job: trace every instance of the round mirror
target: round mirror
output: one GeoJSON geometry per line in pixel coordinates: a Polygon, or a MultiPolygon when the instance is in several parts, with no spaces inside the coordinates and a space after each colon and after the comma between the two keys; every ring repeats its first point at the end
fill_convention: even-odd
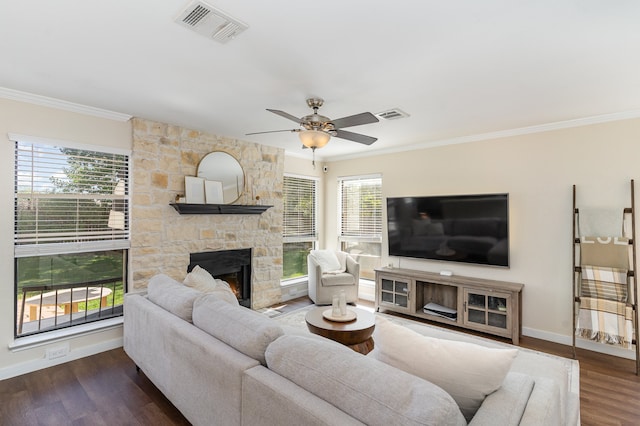
{"type": "Polygon", "coordinates": [[[229,204],[234,202],[242,195],[244,187],[244,175],[242,167],[236,159],[226,152],[219,151],[209,153],[200,161],[197,171],[197,176],[205,180],[205,188],[206,202],[209,204],[229,204]]]}

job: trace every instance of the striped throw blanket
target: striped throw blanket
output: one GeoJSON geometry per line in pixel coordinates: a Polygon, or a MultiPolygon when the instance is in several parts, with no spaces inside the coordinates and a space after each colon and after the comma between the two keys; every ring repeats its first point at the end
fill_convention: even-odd
{"type": "Polygon", "coordinates": [[[627,302],[628,298],[627,273],[626,269],[586,266],[581,267],[582,272],[581,279],[580,296],[610,300],[621,302],[627,302]]]}
{"type": "Polygon", "coordinates": [[[633,309],[625,303],[601,299],[597,299],[586,297],[581,298],[576,331],[577,336],[603,343],[620,346],[629,349],[632,347],[633,331],[633,309]]]}
{"type": "Polygon", "coordinates": [[[627,273],[626,269],[597,267],[585,265],[582,268],[580,287],[580,308],[578,313],[576,333],[579,337],[585,338],[599,342],[624,347],[630,349],[633,337],[633,309],[627,305],[628,296],[627,273]]]}

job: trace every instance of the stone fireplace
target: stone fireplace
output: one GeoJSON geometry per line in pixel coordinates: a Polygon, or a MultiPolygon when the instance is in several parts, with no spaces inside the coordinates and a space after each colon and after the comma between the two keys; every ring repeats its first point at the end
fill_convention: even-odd
{"type": "Polygon", "coordinates": [[[282,273],[282,242],[284,153],[281,149],[218,136],[167,124],[134,118],[133,123],[131,245],[132,290],[142,291],[152,276],[162,273],[182,282],[191,263],[191,254],[251,248],[251,264],[248,269],[250,296],[246,302],[253,310],[279,303],[282,299],[280,280],[282,273]],[[260,204],[273,206],[261,214],[202,214],[198,215],[180,214],[169,205],[177,196],[185,193],[185,176],[195,176],[198,164],[205,155],[214,151],[225,151],[240,161],[245,177],[245,187],[240,199],[234,204],[251,205],[260,204]]]}
{"type": "Polygon", "coordinates": [[[207,252],[192,253],[190,256],[190,263],[187,270],[188,273],[197,265],[206,270],[215,278],[220,279],[227,282],[238,299],[240,305],[251,308],[251,265],[252,249],[240,249],[238,250],[226,250],[207,252]]]}

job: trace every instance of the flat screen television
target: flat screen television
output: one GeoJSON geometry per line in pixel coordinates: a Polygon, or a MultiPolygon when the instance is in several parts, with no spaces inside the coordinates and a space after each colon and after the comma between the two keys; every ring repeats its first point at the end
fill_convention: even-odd
{"type": "Polygon", "coordinates": [[[481,194],[475,195],[393,197],[387,198],[387,217],[388,247],[390,256],[408,257],[509,267],[509,249],[508,194],[481,194]]]}

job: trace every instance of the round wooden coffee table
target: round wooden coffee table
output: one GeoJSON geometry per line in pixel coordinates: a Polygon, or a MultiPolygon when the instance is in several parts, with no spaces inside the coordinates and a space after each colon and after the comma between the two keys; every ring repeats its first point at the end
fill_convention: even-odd
{"type": "Polygon", "coordinates": [[[374,343],[371,337],[375,327],[375,318],[373,313],[360,309],[354,307],[348,306],[347,309],[356,313],[356,319],[346,322],[331,321],[323,317],[323,312],[327,310],[331,311],[331,306],[321,306],[310,310],[306,315],[305,320],[310,332],[333,340],[350,347],[354,350],[365,355],[373,349],[374,343]]]}

